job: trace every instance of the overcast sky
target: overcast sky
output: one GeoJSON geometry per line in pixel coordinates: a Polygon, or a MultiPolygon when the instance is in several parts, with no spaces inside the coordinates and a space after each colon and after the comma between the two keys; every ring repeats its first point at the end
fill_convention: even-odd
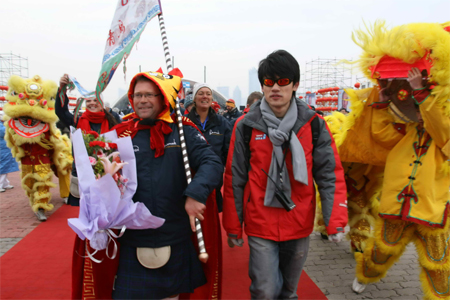
{"type": "MultiPolygon", "coordinates": [[[[258,66],[259,61],[275,50],[286,49],[299,61],[303,74],[306,62],[319,58],[356,59],[361,52],[351,39],[351,31],[364,26],[363,22],[371,24],[378,19],[384,19],[391,26],[414,22],[445,22],[450,20],[450,0],[390,0],[386,1],[358,0],[318,0],[314,1],[292,0],[238,0],[161,0],[171,54],[175,59],[174,63],[188,79],[203,81],[205,65],[207,70],[206,81],[215,88],[219,86],[229,86],[231,95],[236,85],[241,88],[243,100],[248,96],[248,70],[258,66]]],[[[93,89],[97,80],[108,33],[117,3],[116,0],[61,1],[41,0],[17,0],[1,2],[0,33],[0,53],[12,53],[29,58],[29,75],[38,74],[45,79],[59,80],[60,76],[65,73],[75,76],[85,88],[93,89]]],[[[127,61],[126,82],[124,78],[122,63],[104,94],[105,100],[113,103],[117,100],[120,90],[126,90],[131,79],[139,70],[139,64],[143,71],[165,68],[165,63],[158,21],[157,17],[150,21],[127,61]]]]}

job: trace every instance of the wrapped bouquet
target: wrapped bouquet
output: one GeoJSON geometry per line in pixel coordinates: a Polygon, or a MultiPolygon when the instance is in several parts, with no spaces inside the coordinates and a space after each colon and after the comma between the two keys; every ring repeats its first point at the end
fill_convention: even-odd
{"type": "MultiPolygon", "coordinates": [[[[96,132],[87,132],[83,135],[82,130],[76,130],[72,135],[72,142],[80,193],[80,207],[79,218],[68,219],[68,224],[82,240],[89,239],[91,248],[98,250],[107,249],[106,253],[108,257],[114,258],[117,251],[117,246],[113,238],[120,237],[127,228],[134,229],[148,229],[161,227],[165,220],[152,215],[146,206],[141,202],[134,203],[132,199],[137,187],[136,166],[133,146],[130,137],[118,139],[115,130],[99,136],[96,132]],[[110,257],[107,248],[112,241],[114,248],[110,257]],[[118,229],[120,234],[116,235],[112,229],[118,229]]],[[[87,251],[88,255],[93,261],[100,262],[93,257],[95,252],[91,254],[87,251]]]]}

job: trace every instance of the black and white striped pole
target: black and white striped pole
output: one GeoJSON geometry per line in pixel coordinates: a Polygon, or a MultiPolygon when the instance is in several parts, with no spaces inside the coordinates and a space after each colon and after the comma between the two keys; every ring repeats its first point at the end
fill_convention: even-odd
{"type": "MultiPolygon", "coordinates": [[[[183,127],[182,121],[182,117],[179,103],[178,99],[174,102],[176,103],[175,110],[176,110],[177,122],[180,138],[181,147],[188,186],[191,183],[192,177],[190,169],[188,156],[183,127]]],[[[165,57],[166,61],[167,71],[171,71],[173,67],[170,54],[167,36],[162,13],[161,12],[158,16],[165,57]]],[[[195,217],[196,233],[198,242],[199,252],[199,260],[204,263],[206,263],[209,257],[206,251],[200,220],[195,217]]]]}

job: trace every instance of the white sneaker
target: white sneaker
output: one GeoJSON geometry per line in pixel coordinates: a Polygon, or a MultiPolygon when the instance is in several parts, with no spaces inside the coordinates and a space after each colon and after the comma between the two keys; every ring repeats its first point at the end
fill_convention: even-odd
{"type": "Polygon", "coordinates": [[[64,197],[66,198],[62,198],[63,202],[66,204],[68,204],[68,197],[64,197]]]}
{"type": "Polygon", "coordinates": [[[11,185],[10,185],[7,186],[3,188],[6,189],[11,189],[15,187],[11,185]]]}
{"type": "Polygon", "coordinates": [[[6,191],[6,189],[2,188],[0,188],[0,193],[2,193],[6,191]]]}
{"type": "Polygon", "coordinates": [[[39,209],[35,214],[37,217],[39,221],[46,221],[47,219],[47,217],[45,215],[45,211],[43,209],[39,209]]]}
{"type": "Polygon", "coordinates": [[[355,278],[352,285],[352,290],[357,293],[362,293],[365,289],[367,285],[365,284],[360,283],[357,279],[358,278],[355,278]]]}

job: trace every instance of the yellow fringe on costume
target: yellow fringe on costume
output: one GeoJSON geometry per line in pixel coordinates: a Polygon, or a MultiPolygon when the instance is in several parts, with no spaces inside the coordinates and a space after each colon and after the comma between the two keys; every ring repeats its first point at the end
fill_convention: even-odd
{"type": "Polygon", "coordinates": [[[40,165],[21,165],[22,175],[22,187],[26,192],[29,198],[30,205],[33,211],[37,212],[39,208],[41,208],[47,211],[53,209],[53,205],[48,203],[51,198],[51,194],[49,191],[50,187],[57,187],[52,181],[53,174],[51,171],[49,164],[42,164],[40,165]]]}
{"type": "Polygon", "coordinates": [[[419,258],[419,263],[422,269],[420,277],[425,297],[425,299],[450,299],[450,279],[449,230],[450,225],[447,219],[445,227],[441,229],[437,228],[430,228],[426,226],[409,222],[398,220],[381,220],[377,221],[375,236],[368,241],[364,254],[360,253],[355,253],[355,260],[357,261],[356,274],[359,282],[366,284],[375,282],[384,277],[389,269],[401,256],[407,244],[412,241],[415,243],[419,258]]]}
{"type": "Polygon", "coordinates": [[[369,105],[378,100],[378,90],[373,88],[356,91],[351,89],[345,90],[349,97],[349,101],[351,104],[352,110],[347,117],[343,125],[342,134],[337,136],[337,140],[341,145],[339,149],[339,154],[342,162],[355,162],[363,164],[367,164],[377,166],[384,166],[389,150],[377,143],[373,138],[371,134],[371,121],[373,117],[372,109],[369,105]]]}
{"type": "Polygon", "coordinates": [[[355,252],[355,259],[357,263],[356,270],[356,275],[359,282],[366,284],[376,282],[386,276],[387,270],[400,258],[404,251],[407,244],[409,243],[414,232],[414,227],[408,227],[404,225],[406,222],[398,220],[390,220],[387,223],[385,219],[378,219],[375,226],[374,238],[368,239],[364,254],[355,252]],[[385,235],[385,229],[392,243],[388,245],[384,243],[381,237],[385,235]],[[385,228],[386,224],[390,228],[385,228]]]}

